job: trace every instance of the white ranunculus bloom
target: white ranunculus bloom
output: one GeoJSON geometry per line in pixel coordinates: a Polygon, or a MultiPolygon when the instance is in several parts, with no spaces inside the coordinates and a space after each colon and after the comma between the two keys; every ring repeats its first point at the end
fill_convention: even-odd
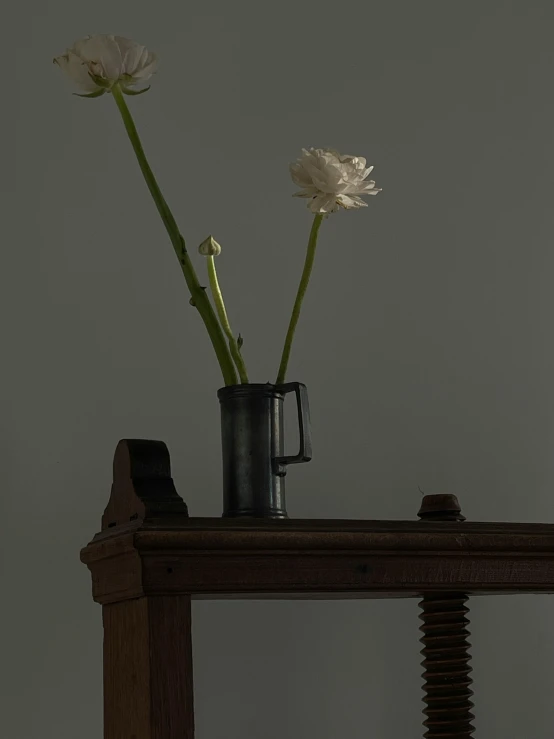
{"type": "Polygon", "coordinates": [[[157,61],[155,55],[143,46],[123,37],[111,35],[97,35],[86,37],[73,45],[65,54],[55,58],[54,62],[70,77],[85,94],[93,97],[98,96],[109,90],[116,84],[120,84],[123,91],[128,94],[136,94],[146,89],[137,90],[136,86],[142,84],[152,76],[156,69],[157,61]]]}
{"type": "Polygon", "coordinates": [[[295,196],[310,198],[308,206],[312,212],[322,214],[336,211],[341,207],[347,209],[360,208],[368,205],[359,196],[364,195],[375,195],[382,190],[376,187],[374,181],[366,179],[374,167],[366,167],[366,158],[344,155],[330,149],[311,148],[302,150],[302,154],[295,163],[291,164],[290,171],[294,183],[302,188],[295,196]]]}

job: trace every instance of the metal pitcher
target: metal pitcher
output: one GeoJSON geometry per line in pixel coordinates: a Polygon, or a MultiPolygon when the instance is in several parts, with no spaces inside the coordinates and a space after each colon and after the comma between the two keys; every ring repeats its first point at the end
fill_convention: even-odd
{"type": "Polygon", "coordinates": [[[296,381],[282,385],[264,384],[245,384],[224,387],[218,391],[221,413],[223,465],[223,479],[224,517],[257,517],[286,518],[285,479],[288,465],[311,461],[312,451],[309,406],[306,386],[296,381]],[[284,402],[286,394],[295,392],[297,404],[300,444],[299,454],[290,456],[284,455],[284,402]]]}

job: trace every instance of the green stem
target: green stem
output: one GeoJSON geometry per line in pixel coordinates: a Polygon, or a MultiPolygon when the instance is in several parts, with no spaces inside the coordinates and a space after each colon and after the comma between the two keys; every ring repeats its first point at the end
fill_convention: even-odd
{"type": "Polygon", "coordinates": [[[302,303],[306,293],[312,270],[316,251],[319,229],[323,220],[324,214],[316,214],[311,229],[304,266],[294,305],[283,349],[277,380],[277,384],[282,384],[285,380],[293,340],[295,332],[300,315],[302,303]]]}
{"type": "Polygon", "coordinates": [[[225,385],[237,384],[237,377],[232,358],[226,343],[224,335],[204,288],[200,284],[174,217],[163,196],[148,162],[136,127],[119,85],[115,85],[111,90],[146,183],[170,238],[180,264],[184,276],[191,295],[191,302],[197,309],[207,329],[223,374],[225,385]]]}
{"type": "Polygon", "coordinates": [[[209,280],[211,289],[219,320],[224,332],[228,338],[230,351],[237,367],[240,379],[242,384],[248,384],[249,381],[245,364],[241,354],[240,349],[232,331],[226,310],[222,293],[220,288],[215,265],[215,260],[213,255],[207,256],[209,280]]]}

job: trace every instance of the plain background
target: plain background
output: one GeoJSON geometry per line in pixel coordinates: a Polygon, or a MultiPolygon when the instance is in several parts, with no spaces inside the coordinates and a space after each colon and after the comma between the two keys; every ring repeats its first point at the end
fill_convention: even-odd
{"type": "MultiPolygon", "coordinates": [[[[242,332],[252,380],[273,380],[311,223],[304,201],[293,199],[287,166],[303,146],[330,146],[369,158],[383,192],[362,211],[335,214],[323,225],[316,267],[295,344],[289,377],[309,386],[315,437],[315,459],[288,474],[288,506],[293,517],[415,518],[423,491],[458,493],[466,516],[474,520],[554,521],[554,209],[554,126],[552,30],[554,7],[549,0],[446,0],[240,1],[35,0],[11,2],[12,20],[3,24],[1,256],[0,285],[2,347],[1,378],[2,664],[1,719],[3,739],[97,739],[101,738],[101,610],[91,599],[89,573],[79,561],[79,550],[97,530],[110,487],[112,453],[119,437],[158,437],[170,446],[176,485],[194,515],[220,515],[219,372],[202,324],[190,305],[174,255],[143,183],[112,99],[78,100],[50,59],[86,33],[113,32],[132,37],[160,54],[160,70],[148,94],[129,101],[154,168],[192,251],[211,232],[224,246],[218,265],[233,325],[242,332]]],[[[422,735],[417,603],[411,602],[203,603],[194,606],[197,739],[406,739],[422,735]]],[[[547,739],[554,728],[554,604],[549,597],[479,599],[472,607],[477,737],[547,739]]]]}

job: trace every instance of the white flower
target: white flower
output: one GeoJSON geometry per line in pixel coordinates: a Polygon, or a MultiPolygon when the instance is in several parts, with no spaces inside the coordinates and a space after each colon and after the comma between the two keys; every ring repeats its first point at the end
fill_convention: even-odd
{"type": "Polygon", "coordinates": [[[341,207],[348,209],[358,208],[368,206],[359,195],[375,195],[382,190],[376,187],[374,180],[366,180],[374,167],[366,167],[366,158],[343,155],[331,149],[311,148],[302,150],[302,154],[295,163],[289,165],[293,182],[302,188],[295,196],[310,198],[308,206],[313,213],[328,213],[336,211],[341,207]]]}
{"type": "Polygon", "coordinates": [[[211,235],[201,243],[199,247],[199,254],[206,256],[218,256],[221,252],[221,246],[216,241],[211,235]]]}
{"type": "Polygon", "coordinates": [[[108,91],[116,84],[120,84],[123,91],[127,94],[136,94],[146,91],[147,87],[136,91],[135,86],[143,83],[150,78],[155,71],[157,63],[155,55],[143,46],[123,37],[111,35],[97,35],[86,37],[73,45],[65,54],[55,58],[54,62],[67,74],[88,97],[97,97],[108,91]]]}

